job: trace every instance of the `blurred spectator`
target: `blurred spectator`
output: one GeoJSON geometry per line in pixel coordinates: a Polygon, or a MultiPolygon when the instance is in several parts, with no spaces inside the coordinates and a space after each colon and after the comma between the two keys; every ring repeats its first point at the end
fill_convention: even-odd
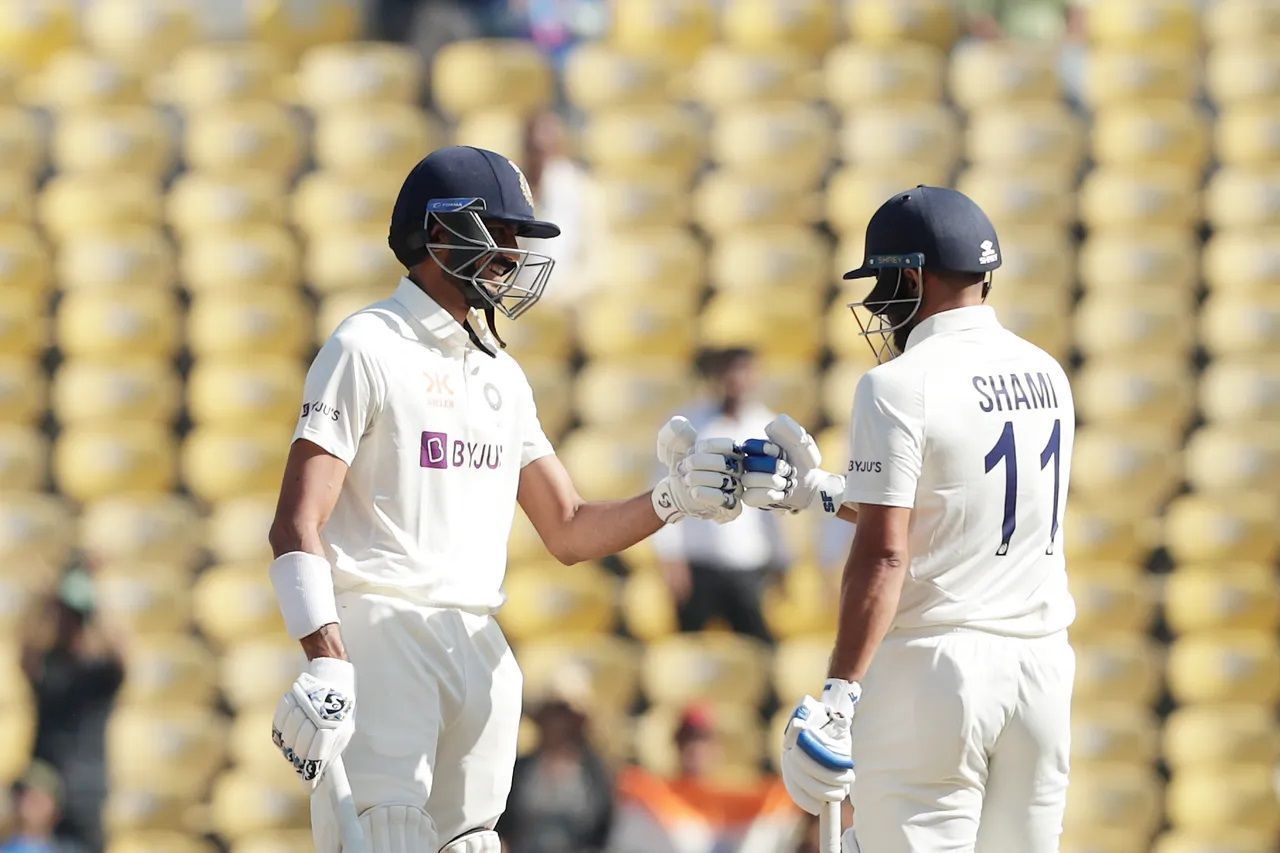
{"type": "Polygon", "coordinates": [[[529,33],[533,40],[559,68],[572,48],[582,41],[598,39],[604,36],[608,27],[609,8],[605,0],[513,0],[512,7],[523,7],[527,15],[529,33]]]}
{"type": "Polygon", "coordinates": [[[12,786],[11,793],[14,829],[12,833],[0,846],[0,853],[81,853],[87,849],[76,842],[56,838],[54,832],[60,817],[63,786],[56,769],[45,763],[36,760],[12,786]]]}
{"type": "Polygon", "coordinates": [[[556,268],[547,292],[547,298],[565,303],[573,301],[582,294],[588,283],[583,280],[585,250],[594,242],[590,230],[594,218],[587,216],[587,200],[591,191],[590,179],[585,169],[572,158],[568,131],[559,115],[549,111],[533,117],[526,126],[523,157],[524,171],[534,197],[534,206],[539,216],[560,225],[562,234],[553,240],[525,239],[529,249],[545,253],[556,261],[556,268]]]}
{"type": "Polygon", "coordinates": [[[91,578],[82,568],[74,568],[65,575],[52,599],[46,605],[39,635],[30,637],[23,651],[23,666],[33,688],[37,710],[35,757],[52,765],[66,781],[59,836],[78,840],[92,849],[102,848],[101,809],[106,792],[105,729],[114,698],[125,677],[121,655],[93,619],[93,590],[91,578]]]}
{"type": "Polygon", "coordinates": [[[547,695],[530,712],[540,734],[536,751],[516,761],[508,806],[497,828],[511,853],[599,853],[603,848],[611,825],[613,786],[611,774],[586,738],[590,697],[585,674],[574,668],[560,669],[547,695]]]}
{"type": "MultiPolygon", "coordinates": [[[[737,519],[724,525],[692,518],[664,528],[652,539],[677,607],[680,630],[691,631],[703,629],[712,618],[724,618],[734,631],[772,643],[772,638],[763,614],[762,597],[767,582],[787,567],[788,558],[778,520],[772,513],[747,507],[737,519]]],[[[755,353],[745,347],[706,352],[698,361],[710,384],[710,397],[694,405],[685,413],[701,437],[726,436],[738,441],[764,436],[764,428],[775,415],[754,399],[758,378],[755,353]]]]}
{"type": "Polygon", "coordinates": [[[617,810],[608,848],[610,853],[770,853],[794,848],[804,829],[802,814],[793,806],[780,781],[772,777],[732,788],[710,780],[721,758],[721,748],[716,738],[713,714],[704,706],[692,706],[683,713],[675,735],[678,766],[676,778],[666,779],[636,766],[619,773],[617,810]]]}
{"type": "Polygon", "coordinates": [[[1010,38],[1018,40],[1056,41],[1064,37],[1069,8],[1075,4],[1074,0],[961,0],[960,6],[966,12],[969,32],[976,37],[986,39],[1010,38]]]}

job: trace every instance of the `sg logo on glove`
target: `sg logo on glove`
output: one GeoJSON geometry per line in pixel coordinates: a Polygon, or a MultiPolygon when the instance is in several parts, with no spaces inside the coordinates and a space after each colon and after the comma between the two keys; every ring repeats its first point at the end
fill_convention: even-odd
{"type": "Polygon", "coordinates": [[[346,719],[352,707],[352,702],[347,696],[337,690],[325,687],[310,691],[307,695],[321,720],[333,722],[340,722],[346,719]]]}

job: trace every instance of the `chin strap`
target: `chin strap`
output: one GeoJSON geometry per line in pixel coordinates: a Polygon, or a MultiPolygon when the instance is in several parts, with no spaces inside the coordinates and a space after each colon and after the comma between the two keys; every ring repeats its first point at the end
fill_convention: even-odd
{"type": "Polygon", "coordinates": [[[484,313],[489,331],[502,349],[506,349],[507,345],[497,331],[495,324],[495,308],[491,305],[487,305],[484,309],[484,313]]]}

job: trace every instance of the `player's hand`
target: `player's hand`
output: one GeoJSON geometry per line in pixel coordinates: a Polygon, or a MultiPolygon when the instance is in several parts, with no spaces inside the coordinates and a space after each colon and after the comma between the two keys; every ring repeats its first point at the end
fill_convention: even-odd
{"type": "Polygon", "coordinates": [[[314,789],[332,760],[343,752],[353,735],[355,698],[354,669],[351,662],[334,658],[319,657],[311,661],[307,670],[301,673],[279,702],[272,722],[272,739],[299,776],[314,789]]]}
{"type": "Polygon", "coordinates": [[[796,708],[786,727],[780,766],[785,787],[795,803],[809,814],[818,815],[824,802],[841,802],[848,796],[855,777],[850,731],[855,706],[861,692],[859,684],[838,679],[828,679],[821,703],[807,694],[796,708]]]}
{"type": "Polygon", "coordinates": [[[750,439],[742,444],[744,471],[742,477],[743,491],[742,502],[753,507],[796,512],[813,507],[828,515],[834,515],[841,505],[845,482],[844,477],[821,469],[821,455],[812,436],[792,418],[784,414],[778,416],[765,427],[767,439],[750,439]]]}
{"type": "Polygon", "coordinates": [[[736,519],[742,510],[740,477],[742,470],[742,455],[733,441],[726,438],[698,439],[696,430],[685,417],[677,416],[670,419],[660,430],[657,440],[657,457],[668,468],[668,474],[653,488],[652,499],[654,510],[665,523],[671,523],[688,516],[712,520],[722,523],[736,519]]]}

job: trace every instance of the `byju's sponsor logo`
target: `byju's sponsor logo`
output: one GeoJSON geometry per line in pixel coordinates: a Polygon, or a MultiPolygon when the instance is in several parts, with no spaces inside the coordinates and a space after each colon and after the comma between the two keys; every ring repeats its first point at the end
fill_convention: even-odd
{"type": "Polygon", "coordinates": [[[446,433],[425,431],[421,435],[420,464],[423,468],[443,469],[448,468],[448,447],[449,441],[446,433]]]}
{"type": "Polygon", "coordinates": [[[325,417],[333,421],[337,421],[340,416],[340,410],[327,403],[320,401],[313,402],[304,402],[302,405],[300,419],[305,419],[313,415],[317,415],[325,417]]]}
{"type": "Polygon", "coordinates": [[[483,469],[495,470],[502,465],[504,447],[499,444],[458,440],[450,440],[446,433],[425,431],[421,434],[420,457],[420,467],[436,469],[458,468],[483,469]]]}

